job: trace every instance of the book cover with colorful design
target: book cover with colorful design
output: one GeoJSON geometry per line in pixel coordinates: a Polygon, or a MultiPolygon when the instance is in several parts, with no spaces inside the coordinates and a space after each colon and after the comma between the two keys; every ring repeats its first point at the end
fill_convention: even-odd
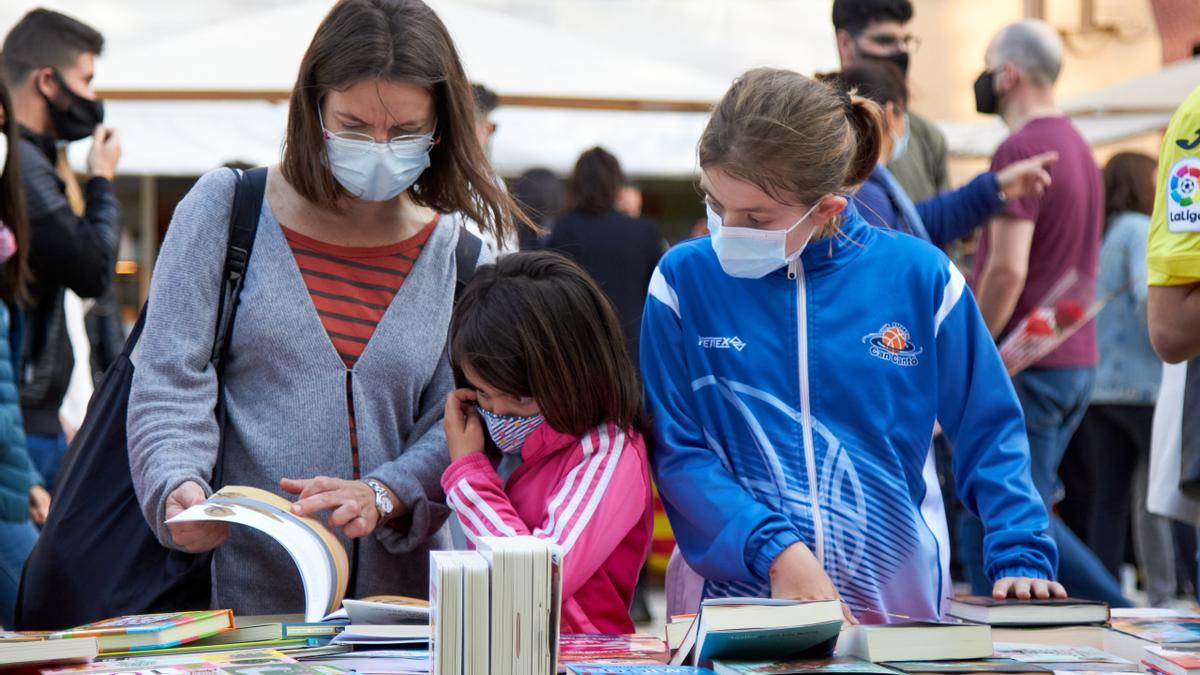
{"type": "Polygon", "coordinates": [[[202,611],[139,615],[118,617],[50,634],[49,639],[64,639],[84,637],[95,637],[101,652],[153,649],[177,646],[234,629],[234,622],[232,610],[202,611]]]}

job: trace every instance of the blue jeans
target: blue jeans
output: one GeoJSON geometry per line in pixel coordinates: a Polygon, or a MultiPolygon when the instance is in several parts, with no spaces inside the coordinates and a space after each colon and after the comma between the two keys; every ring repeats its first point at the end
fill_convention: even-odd
{"type": "Polygon", "coordinates": [[[48,492],[53,493],[58,470],[68,448],[65,434],[51,435],[30,434],[26,436],[27,451],[35,467],[44,479],[44,485],[48,492]]]}
{"type": "MultiPolygon", "coordinates": [[[[1095,372],[1089,368],[1031,368],[1017,375],[1013,383],[1024,412],[1031,457],[1032,480],[1048,511],[1060,497],[1061,485],[1057,474],[1064,452],[1088,405],[1095,372]]],[[[1090,549],[1056,516],[1051,513],[1048,532],[1056,542],[1059,554],[1058,579],[1073,597],[1107,602],[1114,607],[1128,607],[1131,603],[1121,595],[1120,585],[1090,549]]],[[[983,526],[972,514],[963,512],[959,521],[959,553],[974,595],[990,595],[992,582],[986,577],[982,558],[983,526]]]]}
{"type": "Polygon", "coordinates": [[[37,540],[38,532],[30,520],[17,523],[0,521],[0,625],[9,630],[14,628],[15,605],[23,567],[37,540]]]}

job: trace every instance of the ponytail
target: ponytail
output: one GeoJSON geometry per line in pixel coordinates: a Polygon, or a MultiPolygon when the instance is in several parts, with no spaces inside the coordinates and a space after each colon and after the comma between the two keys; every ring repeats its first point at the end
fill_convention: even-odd
{"type": "Polygon", "coordinates": [[[882,144],[883,122],[881,109],[875,102],[853,93],[850,96],[850,104],[847,116],[856,137],[855,152],[849,168],[849,174],[846,180],[847,186],[856,186],[866,181],[874,170],[879,160],[882,144]]]}
{"type": "Polygon", "coordinates": [[[713,110],[698,146],[701,167],[716,167],[758,187],[780,202],[811,204],[825,195],[842,193],[864,182],[877,165],[882,143],[882,114],[876,103],[841,90],[836,84],[819,81],[788,70],[762,68],[749,71],[737,79],[713,110]]]}

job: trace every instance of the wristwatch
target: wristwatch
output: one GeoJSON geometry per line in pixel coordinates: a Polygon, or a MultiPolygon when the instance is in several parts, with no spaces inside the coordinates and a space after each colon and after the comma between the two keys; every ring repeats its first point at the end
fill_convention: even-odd
{"type": "Polygon", "coordinates": [[[374,491],[375,495],[375,505],[379,513],[381,521],[387,520],[394,510],[394,505],[385,488],[380,482],[372,478],[369,478],[362,481],[374,491]]]}

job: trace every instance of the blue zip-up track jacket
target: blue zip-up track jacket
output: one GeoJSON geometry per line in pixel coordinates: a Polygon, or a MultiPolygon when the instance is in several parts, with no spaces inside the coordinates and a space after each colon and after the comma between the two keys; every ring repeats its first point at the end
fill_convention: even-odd
{"type": "Polygon", "coordinates": [[[936,419],[954,445],[953,466],[959,497],[985,525],[984,558],[989,577],[1054,578],[1058,551],[1047,533],[1048,515],[1030,480],[1028,447],[1021,409],[1001,360],[962,275],[938,249],[911,236],[871,227],[849,206],[839,235],[811,243],[796,262],[761,279],[739,279],[723,273],[708,237],[686,242],[668,252],[653,276],[643,321],[641,364],[658,443],[651,462],[679,547],[688,563],[707,579],[705,596],[769,596],[768,567],[785,548],[801,540],[816,554],[846,603],[867,621],[884,621],[896,614],[927,620],[939,617],[951,592],[947,527],[930,444],[936,419]]]}

